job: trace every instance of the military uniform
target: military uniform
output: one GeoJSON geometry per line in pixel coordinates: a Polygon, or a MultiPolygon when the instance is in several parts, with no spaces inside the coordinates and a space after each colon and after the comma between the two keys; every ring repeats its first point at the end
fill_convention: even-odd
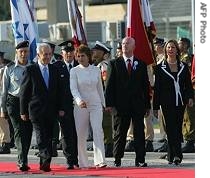
{"type": "MultiPolygon", "coordinates": [[[[112,116],[111,114],[107,112],[103,112],[103,118],[102,125],[104,133],[104,137],[105,151],[105,157],[112,157],[113,155],[112,150],[113,152],[113,144],[112,127],[112,116]]],[[[104,59],[102,58],[100,63],[97,64],[101,71],[102,83],[104,91],[105,89],[106,81],[107,71],[108,63],[108,59],[104,59]]],[[[107,53],[110,53],[110,49],[105,45],[102,43],[98,41],[96,41],[95,46],[91,49],[94,50],[99,50],[104,52],[103,56],[104,55],[107,53]]]]}
{"type": "Polygon", "coordinates": [[[22,77],[25,66],[22,66],[17,63],[10,63],[10,64],[6,66],[5,71],[3,77],[3,87],[2,106],[3,112],[7,112],[8,110],[8,114],[11,120],[14,130],[15,143],[18,151],[18,164],[21,168],[22,165],[28,165],[28,161],[27,156],[31,142],[32,130],[32,126],[30,120],[26,121],[24,121],[20,118],[19,99],[19,91],[22,77]]]}
{"type": "MultiPolygon", "coordinates": [[[[26,171],[29,169],[28,165],[28,161],[27,157],[31,142],[32,132],[32,125],[30,120],[24,121],[20,117],[19,96],[21,81],[22,83],[23,72],[26,66],[24,65],[20,65],[16,59],[15,62],[12,62],[8,64],[5,68],[3,76],[3,82],[2,99],[2,103],[1,105],[3,113],[8,113],[8,115],[10,119],[14,129],[14,134],[15,142],[17,149],[18,153],[18,165],[21,171],[26,171]]],[[[16,46],[16,49],[28,47],[28,43],[29,42],[25,41],[20,43],[16,46]]],[[[29,61],[27,65],[31,65],[29,63],[29,61]]]]}
{"type": "MultiPolygon", "coordinates": [[[[184,152],[195,152],[194,144],[195,142],[195,105],[191,106],[193,107],[188,107],[187,105],[185,110],[184,117],[182,130],[183,136],[185,141],[187,142],[185,147],[181,150],[184,152]]],[[[189,53],[185,53],[181,55],[181,61],[186,62],[191,72],[192,60],[192,55],[189,54],[189,53]]]]}

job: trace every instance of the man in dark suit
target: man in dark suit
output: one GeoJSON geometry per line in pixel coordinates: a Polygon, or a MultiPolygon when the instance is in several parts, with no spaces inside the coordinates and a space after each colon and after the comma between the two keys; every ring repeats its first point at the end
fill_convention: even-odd
{"type": "Polygon", "coordinates": [[[135,48],[135,41],[132,37],[127,37],[122,40],[122,45],[123,57],[116,58],[110,62],[108,66],[107,77],[107,82],[105,94],[106,104],[107,107],[106,110],[114,113],[113,125],[114,139],[114,143],[113,154],[115,158],[115,162],[114,163],[116,167],[121,166],[121,159],[124,155],[124,151],[126,142],[126,138],[131,119],[132,119],[134,132],[134,147],[136,155],[135,162],[135,167],[146,167],[145,158],[146,153],[145,148],[144,120],[144,116],[148,115],[150,108],[149,83],[146,64],[141,60],[134,57],[133,52],[135,48]]]}
{"type": "Polygon", "coordinates": [[[77,155],[78,157],[77,142],[77,137],[74,118],[73,113],[73,97],[70,90],[70,69],[75,66],[79,64],[78,63],[74,58],[74,42],[70,40],[69,40],[58,45],[61,46],[61,54],[63,58],[64,59],[60,61],[56,61],[53,65],[56,66],[59,72],[60,78],[64,88],[63,87],[64,91],[63,90],[62,94],[64,97],[64,108],[65,114],[63,117],[59,117],[58,120],[60,124],[62,138],[61,136],[62,147],[65,158],[66,156],[68,166],[67,169],[73,169],[78,167],[78,160],[77,155]]]}
{"type": "Polygon", "coordinates": [[[23,75],[23,79],[20,90],[20,108],[21,118],[24,120],[30,119],[35,130],[37,143],[38,145],[40,161],[40,170],[47,172],[51,171],[50,165],[52,156],[52,146],[53,124],[55,119],[57,115],[62,116],[64,115],[63,106],[62,89],[61,84],[59,78],[59,74],[57,70],[50,62],[51,57],[52,53],[51,49],[49,45],[45,43],[41,43],[37,48],[37,52],[38,62],[34,64],[27,67],[23,75]]]}

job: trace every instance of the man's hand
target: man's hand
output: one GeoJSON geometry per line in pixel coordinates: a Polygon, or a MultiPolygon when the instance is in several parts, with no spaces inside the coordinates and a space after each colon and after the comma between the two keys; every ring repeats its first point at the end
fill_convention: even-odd
{"type": "Polygon", "coordinates": [[[106,106],[105,111],[112,113],[113,109],[112,107],[107,107],[106,106]]]}
{"type": "Polygon", "coordinates": [[[22,114],[21,117],[22,120],[25,121],[29,120],[29,118],[28,114],[22,114]]]}

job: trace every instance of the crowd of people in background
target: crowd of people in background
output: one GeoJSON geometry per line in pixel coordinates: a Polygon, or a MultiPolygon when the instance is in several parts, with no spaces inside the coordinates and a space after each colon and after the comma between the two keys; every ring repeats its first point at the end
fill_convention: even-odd
{"type": "Polygon", "coordinates": [[[60,54],[55,53],[55,44],[48,41],[37,44],[37,58],[33,61],[28,60],[29,54],[29,42],[25,41],[18,43],[15,48],[16,53],[15,59],[11,61],[4,58],[4,52],[0,52],[0,154],[9,154],[14,144],[17,151],[17,165],[20,171],[28,171],[30,168],[28,160],[28,153],[31,146],[32,132],[36,132],[36,143],[34,147],[38,149],[36,155],[40,158],[39,169],[45,172],[51,171],[51,165],[52,157],[58,157],[57,148],[60,143],[64,155],[66,159],[67,169],[87,168],[91,166],[88,161],[87,150],[92,150],[94,154],[94,166],[98,168],[107,167],[106,158],[114,156],[114,165],[119,168],[125,151],[134,151],[136,156],[134,162],[135,167],[147,167],[146,152],[168,152],[160,157],[167,158],[169,164],[179,165],[183,159],[183,153],[195,153],[195,75],[194,68],[195,56],[190,53],[191,44],[189,38],[171,39],[166,41],[162,38],[155,38],[153,43],[156,57],[153,64],[147,66],[142,59],[138,59],[134,54],[135,46],[135,38],[125,37],[117,45],[113,60],[111,56],[112,47],[107,43],[96,41],[93,49],[83,44],[76,48],[73,40],[64,41],[58,45],[60,49],[60,54]],[[154,137],[153,119],[158,119],[161,138],[157,141],[164,144],[155,150],[153,146],[154,137]],[[87,139],[93,140],[91,147],[87,148],[87,139]]]}

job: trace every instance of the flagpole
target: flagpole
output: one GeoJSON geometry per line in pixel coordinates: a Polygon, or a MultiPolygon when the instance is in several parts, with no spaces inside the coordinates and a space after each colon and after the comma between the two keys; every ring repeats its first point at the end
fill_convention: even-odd
{"type": "Polygon", "coordinates": [[[86,38],[87,41],[86,25],[86,20],[85,7],[86,3],[85,5],[85,0],[81,0],[82,14],[82,22],[84,31],[86,38]]]}

